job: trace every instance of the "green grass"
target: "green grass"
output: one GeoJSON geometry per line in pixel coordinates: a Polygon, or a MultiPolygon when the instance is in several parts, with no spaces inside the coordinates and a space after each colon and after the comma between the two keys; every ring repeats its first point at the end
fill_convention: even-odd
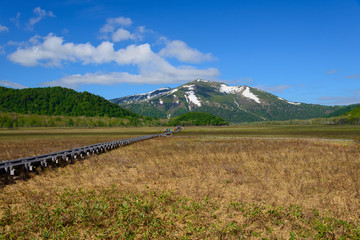
{"type": "Polygon", "coordinates": [[[21,213],[3,203],[6,210],[0,220],[0,239],[27,239],[31,238],[52,239],[203,239],[207,238],[230,239],[249,238],[270,239],[276,229],[281,228],[290,228],[290,235],[284,237],[288,239],[306,238],[313,239],[328,239],[338,235],[342,239],[360,239],[359,227],[352,223],[320,215],[316,210],[309,212],[304,212],[301,207],[292,205],[288,207],[275,207],[263,204],[250,204],[238,202],[223,203],[210,200],[206,198],[202,200],[194,200],[189,198],[177,197],[172,191],[156,192],[148,191],[147,193],[123,192],[114,186],[99,191],[87,190],[66,190],[51,197],[43,193],[32,192],[26,207],[26,211],[21,213]]]}

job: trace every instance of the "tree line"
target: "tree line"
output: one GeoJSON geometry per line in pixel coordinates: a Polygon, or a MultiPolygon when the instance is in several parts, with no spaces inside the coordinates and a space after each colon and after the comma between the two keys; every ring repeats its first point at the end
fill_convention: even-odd
{"type": "Polygon", "coordinates": [[[63,116],[51,116],[31,114],[5,113],[0,113],[0,128],[8,128],[31,127],[79,127],[84,128],[103,127],[128,127],[151,126],[162,126],[167,125],[159,119],[155,119],[147,117],[142,118],[134,117],[121,118],[107,117],[87,117],[79,116],[81,117],[63,116]]]}
{"type": "Polygon", "coordinates": [[[179,125],[198,125],[196,126],[203,125],[210,125],[215,126],[228,125],[229,123],[225,120],[224,119],[209,113],[199,112],[189,112],[169,120],[168,125],[174,126],[179,125]]]}

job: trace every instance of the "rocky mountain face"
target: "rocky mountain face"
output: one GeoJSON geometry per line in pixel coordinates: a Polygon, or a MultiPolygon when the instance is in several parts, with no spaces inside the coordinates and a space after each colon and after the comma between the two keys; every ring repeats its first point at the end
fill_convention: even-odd
{"type": "Polygon", "coordinates": [[[148,93],[138,94],[130,96],[123,97],[110,100],[112,102],[119,105],[124,105],[134,103],[136,103],[152,99],[158,96],[161,96],[167,93],[173,89],[166,87],[163,88],[161,88],[148,93]]]}
{"type": "Polygon", "coordinates": [[[247,86],[230,86],[224,83],[203,80],[198,79],[173,89],[169,88],[161,88],[148,93],[125,97],[109,100],[133,112],[146,116],[165,118],[172,118],[188,112],[207,112],[223,118],[230,122],[249,122],[271,120],[305,119],[310,118],[326,117],[333,112],[342,108],[342,106],[328,106],[291,102],[264,91],[247,86]]]}

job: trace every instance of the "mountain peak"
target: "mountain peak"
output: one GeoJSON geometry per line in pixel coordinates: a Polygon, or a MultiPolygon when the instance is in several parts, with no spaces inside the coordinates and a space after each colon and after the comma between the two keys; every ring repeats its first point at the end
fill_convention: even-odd
{"type": "Polygon", "coordinates": [[[163,95],[169,93],[172,89],[168,87],[162,87],[147,93],[143,93],[134,95],[128,96],[123,97],[110,100],[112,102],[119,105],[124,104],[136,103],[137,102],[146,101],[163,95]]]}
{"type": "Polygon", "coordinates": [[[112,100],[111,101],[120,105],[136,113],[148,116],[163,118],[175,117],[188,112],[207,112],[224,118],[230,122],[245,122],[269,120],[277,120],[300,119],[326,116],[326,114],[333,111],[332,107],[320,106],[291,102],[261,90],[244,85],[236,86],[230,86],[225,83],[210,81],[198,78],[175,88],[161,88],[146,94],[136,95],[112,100]]]}
{"type": "Polygon", "coordinates": [[[203,79],[198,78],[193,81],[197,82],[211,82],[211,81],[203,79]]]}
{"type": "Polygon", "coordinates": [[[209,80],[198,78],[197,79],[187,82],[189,83],[184,84],[184,85],[192,83],[216,83],[218,84],[219,82],[209,80]]]}

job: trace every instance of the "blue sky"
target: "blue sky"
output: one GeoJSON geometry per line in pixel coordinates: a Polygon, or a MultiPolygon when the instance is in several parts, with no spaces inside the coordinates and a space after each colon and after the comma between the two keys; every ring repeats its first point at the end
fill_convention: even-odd
{"type": "Polygon", "coordinates": [[[78,91],[87,91],[110,99],[149,91],[162,87],[174,87],[197,78],[224,82],[230,85],[246,85],[262,89],[291,101],[331,105],[338,105],[360,103],[360,0],[221,0],[217,1],[163,0],[148,1],[132,0],[72,0],[52,1],[0,0],[0,85],[18,88],[26,87],[61,86],[72,88],[78,91]]]}

